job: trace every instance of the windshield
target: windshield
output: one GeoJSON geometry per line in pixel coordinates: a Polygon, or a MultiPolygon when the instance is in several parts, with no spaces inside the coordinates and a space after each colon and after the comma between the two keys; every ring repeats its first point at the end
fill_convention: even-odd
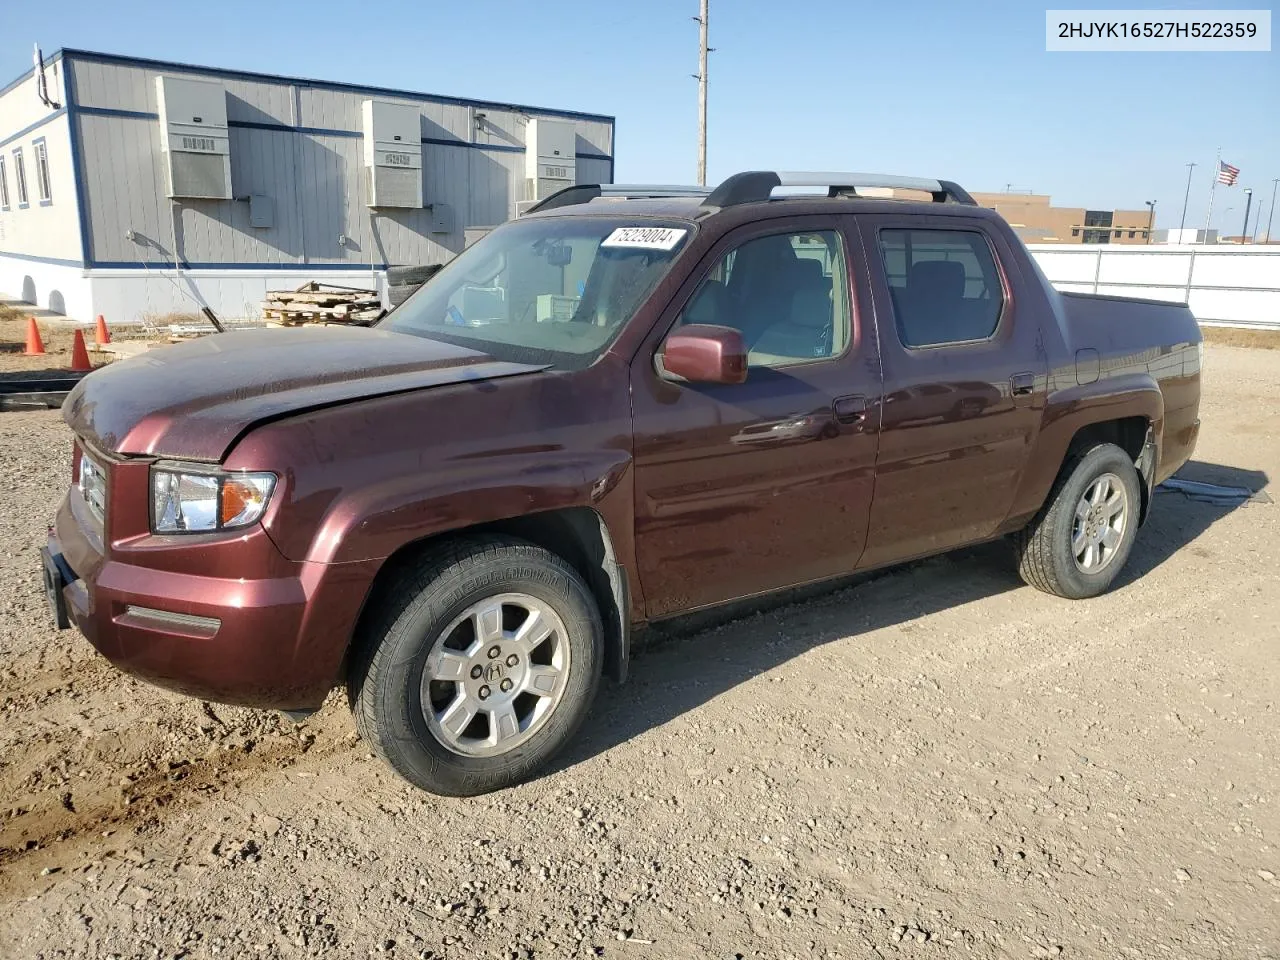
{"type": "Polygon", "coordinates": [[[554,365],[565,370],[588,367],[609,345],[663,277],[693,231],[692,224],[616,218],[558,217],[514,221],[492,232],[454,259],[380,325],[385,329],[436,339],[479,350],[503,360],[554,365]]]}

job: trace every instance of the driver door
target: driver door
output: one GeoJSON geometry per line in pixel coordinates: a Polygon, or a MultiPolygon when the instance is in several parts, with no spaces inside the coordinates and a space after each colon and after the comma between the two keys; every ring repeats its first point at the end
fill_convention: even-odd
{"type": "Polygon", "coordinates": [[[722,238],[687,281],[632,364],[637,559],[648,617],[654,618],[852,572],[865,544],[877,445],[880,378],[874,331],[862,325],[855,292],[865,285],[865,271],[853,269],[840,217],[797,217],[744,227],[722,238]],[[738,328],[749,348],[747,380],[739,384],[676,382],[660,373],[662,339],[681,323],[713,324],[738,328]]]}

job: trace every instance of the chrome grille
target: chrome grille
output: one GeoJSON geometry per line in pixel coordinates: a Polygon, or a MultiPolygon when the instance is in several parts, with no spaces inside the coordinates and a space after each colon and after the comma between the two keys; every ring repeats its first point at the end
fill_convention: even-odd
{"type": "Polygon", "coordinates": [[[106,501],[106,471],[86,454],[82,454],[80,462],[79,481],[79,489],[92,514],[101,524],[104,520],[106,501]]]}

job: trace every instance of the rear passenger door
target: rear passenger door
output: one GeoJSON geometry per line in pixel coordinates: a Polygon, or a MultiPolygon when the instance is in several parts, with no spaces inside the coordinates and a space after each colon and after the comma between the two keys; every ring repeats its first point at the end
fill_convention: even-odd
{"type": "Polygon", "coordinates": [[[1003,233],[982,217],[859,215],[858,229],[870,276],[881,348],[884,388],[875,490],[862,566],[875,566],[947,549],[996,535],[1007,517],[1039,427],[1047,384],[1047,363],[1036,316],[1021,312],[1018,292],[1024,284],[1003,233]]]}

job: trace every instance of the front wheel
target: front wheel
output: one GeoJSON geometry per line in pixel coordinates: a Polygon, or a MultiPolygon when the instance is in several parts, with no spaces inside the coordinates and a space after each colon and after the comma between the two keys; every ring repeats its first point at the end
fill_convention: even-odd
{"type": "Polygon", "coordinates": [[[1121,570],[1135,542],[1141,507],[1141,491],[1138,473],[1131,458],[1115,444],[1100,444],[1067,462],[1045,508],[1028,527],[1013,537],[1021,575],[1026,582],[1039,589],[1064,598],[1081,599],[1105,593],[1121,570]]]}
{"type": "Polygon", "coordinates": [[[413,784],[439,795],[470,796],[514,785],[538,770],[572,738],[587,714],[602,673],[603,629],[595,600],[577,572],[563,559],[535,545],[512,539],[487,538],[454,543],[393,584],[380,599],[361,635],[348,686],[358,729],[379,756],[413,784]]]}

